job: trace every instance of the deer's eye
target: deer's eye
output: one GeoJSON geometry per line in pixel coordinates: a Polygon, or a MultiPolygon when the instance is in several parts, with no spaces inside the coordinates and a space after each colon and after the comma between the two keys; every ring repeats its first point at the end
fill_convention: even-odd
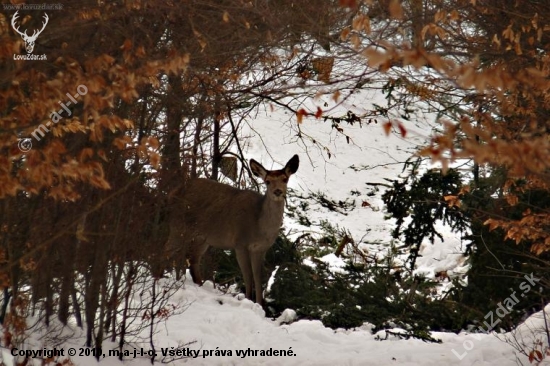
{"type": "Polygon", "coordinates": [[[288,181],[288,178],[284,178],[283,181],[285,183],[289,182],[288,181]]]}
{"type": "Polygon", "coordinates": [[[267,180],[266,180],[265,183],[267,185],[268,185],[272,182],[267,180]]]}

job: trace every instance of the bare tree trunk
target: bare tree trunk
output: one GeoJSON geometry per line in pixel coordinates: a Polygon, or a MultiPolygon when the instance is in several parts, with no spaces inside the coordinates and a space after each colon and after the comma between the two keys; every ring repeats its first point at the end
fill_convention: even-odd
{"type": "Polygon", "coordinates": [[[7,286],[3,291],[3,300],[0,312],[0,324],[4,324],[4,320],[6,315],[9,302],[11,298],[11,294],[9,289],[7,286]]]}
{"type": "Polygon", "coordinates": [[[125,339],[127,327],[129,306],[132,289],[136,275],[133,261],[129,262],[128,272],[125,283],[127,287],[126,286],[125,300],[124,307],[122,313],[121,325],[121,329],[119,341],[119,360],[123,360],[123,347],[125,343],[125,339]]]}
{"type": "MultiPolygon", "coordinates": [[[[221,160],[220,144],[221,132],[221,121],[223,117],[222,108],[221,97],[219,93],[216,93],[214,100],[214,105],[213,122],[214,126],[213,135],[212,168],[212,172],[211,179],[218,181],[219,179],[219,172],[221,160]]],[[[217,84],[221,84],[219,80],[217,84]]],[[[220,88],[216,88],[219,90],[220,88]]]]}
{"type": "Polygon", "coordinates": [[[73,308],[73,310],[76,321],[78,327],[82,328],[83,326],[81,311],[80,305],[78,301],[76,290],[77,289],[73,286],[71,290],[71,297],[73,308]]]}
{"type": "Polygon", "coordinates": [[[123,273],[124,265],[120,263],[116,265],[116,271],[113,270],[113,289],[109,304],[109,316],[106,322],[106,328],[111,327],[111,341],[115,343],[116,337],[116,319],[118,299],[119,293],[120,281],[123,273]]]}
{"type": "Polygon", "coordinates": [[[96,315],[99,305],[100,296],[99,295],[101,289],[104,284],[107,277],[106,251],[96,247],[95,254],[95,259],[91,271],[90,285],[85,290],[85,297],[86,329],[86,347],[92,347],[93,343],[96,315]]]}
{"type": "Polygon", "coordinates": [[[156,286],[158,282],[157,278],[153,279],[152,291],[150,311],[150,317],[149,338],[150,348],[153,352],[152,351],[153,355],[151,358],[151,364],[154,364],[155,354],[155,347],[153,338],[154,334],[154,330],[155,320],[156,316],[154,307],[157,301],[156,296],[156,286]]]}
{"type": "Polygon", "coordinates": [[[101,284],[101,293],[99,309],[99,323],[97,327],[97,331],[95,335],[94,345],[95,351],[94,355],[99,362],[102,347],[102,343],[104,339],[104,323],[106,304],[105,297],[106,299],[106,284],[105,282],[101,284]]]}
{"type": "Polygon", "coordinates": [[[192,150],[191,163],[190,178],[197,178],[197,171],[198,149],[201,142],[201,135],[204,121],[204,117],[202,115],[197,118],[197,124],[195,130],[192,150]]]}
{"type": "Polygon", "coordinates": [[[59,297],[58,314],[58,318],[62,324],[67,325],[70,307],[71,288],[74,287],[74,269],[73,267],[74,261],[68,261],[66,264],[63,275],[59,297]]]}

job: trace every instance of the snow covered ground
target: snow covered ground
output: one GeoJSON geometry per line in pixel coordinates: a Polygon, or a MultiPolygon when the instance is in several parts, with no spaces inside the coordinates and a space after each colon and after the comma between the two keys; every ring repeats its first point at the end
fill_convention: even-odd
{"type": "MultiPolygon", "coordinates": [[[[524,356],[518,356],[513,348],[492,334],[472,334],[434,333],[434,337],[441,340],[442,344],[428,343],[414,339],[404,340],[390,335],[387,340],[377,340],[386,338],[385,330],[372,335],[369,326],[365,325],[359,329],[346,331],[326,328],[318,321],[301,320],[290,324],[281,324],[281,322],[292,318],[291,313],[276,320],[265,318],[263,310],[251,301],[219,292],[208,282],[200,288],[188,280],[184,288],[178,291],[172,298],[173,304],[189,306],[184,312],[159,325],[155,337],[157,361],[178,365],[347,365],[411,365],[490,365],[507,366],[517,365],[516,356],[526,365],[530,364],[524,356]],[[170,356],[171,351],[176,357],[170,356]]],[[[148,343],[135,343],[127,347],[128,355],[126,363],[136,366],[151,364],[146,355],[139,356],[152,350],[148,343]]],[[[106,365],[121,365],[117,358],[108,354],[110,349],[115,349],[118,345],[104,341],[103,351],[105,356],[100,363],[106,365]]],[[[71,346],[78,351],[83,347],[83,337],[73,337],[62,346],[66,353],[71,346]]],[[[97,364],[92,356],[84,357],[76,356],[71,358],[76,365],[91,366],[97,364]]],[[[5,349],[3,355],[4,364],[11,364],[12,358],[5,349]]],[[[41,349],[37,345],[31,349],[41,349]]],[[[540,323],[540,319],[531,321],[540,323]]]]}
{"type": "Polygon", "coordinates": [[[443,340],[441,344],[427,343],[416,339],[402,340],[390,335],[387,341],[375,340],[386,337],[385,330],[372,335],[369,327],[365,324],[361,329],[345,331],[326,328],[318,321],[301,320],[289,325],[279,324],[281,319],[273,321],[264,317],[263,310],[257,305],[246,299],[240,300],[229,295],[221,295],[209,284],[200,288],[188,281],[185,290],[181,290],[173,300],[177,302],[191,302],[190,307],[182,314],[167,322],[166,329],[162,329],[158,335],[159,346],[168,347],[177,347],[178,343],[196,341],[189,349],[200,350],[197,358],[188,361],[190,365],[458,365],[517,365],[515,351],[512,347],[490,334],[471,334],[435,333],[433,337],[443,340]],[[292,356],[238,356],[237,351],[258,351],[271,349],[288,352],[292,351],[292,356]],[[233,351],[231,356],[202,356],[216,350],[233,351]]]}

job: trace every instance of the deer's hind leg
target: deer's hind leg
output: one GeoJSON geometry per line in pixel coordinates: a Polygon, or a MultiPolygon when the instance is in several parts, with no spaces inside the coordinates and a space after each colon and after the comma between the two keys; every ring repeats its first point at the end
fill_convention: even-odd
{"type": "Polygon", "coordinates": [[[190,244],[191,247],[189,251],[190,253],[190,271],[193,282],[197,284],[202,285],[203,281],[201,274],[200,266],[203,255],[205,254],[209,246],[203,242],[197,242],[195,238],[190,244]]]}
{"type": "Polygon", "coordinates": [[[164,252],[163,273],[165,269],[170,272],[175,269],[176,275],[176,279],[180,280],[182,276],[185,276],[186,262],[186,254],[185,236],[184,223],[181,217],[171,208],[169,215],[168,228],[169,226],[169,234],[163,249],[164,252]]]}

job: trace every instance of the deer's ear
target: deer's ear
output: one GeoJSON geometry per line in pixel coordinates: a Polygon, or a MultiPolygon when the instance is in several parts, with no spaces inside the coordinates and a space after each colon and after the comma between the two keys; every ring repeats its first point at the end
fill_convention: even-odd
{"type": "Polygon", "coordinates": [[[287,175],[289,176],[293,174],[298,170],[299,164],[299,159],[298,155],[294,155],[287,163],[285,166],[284,170],[287,175]]]}
{"type": "Polygon", "coordinates": [[[259,163],[253,159],[251,159],[250,162],[250,167],[253,174],[258,177],[264,180],[265,180],[267,173],[266,169],[259,163]]]}

